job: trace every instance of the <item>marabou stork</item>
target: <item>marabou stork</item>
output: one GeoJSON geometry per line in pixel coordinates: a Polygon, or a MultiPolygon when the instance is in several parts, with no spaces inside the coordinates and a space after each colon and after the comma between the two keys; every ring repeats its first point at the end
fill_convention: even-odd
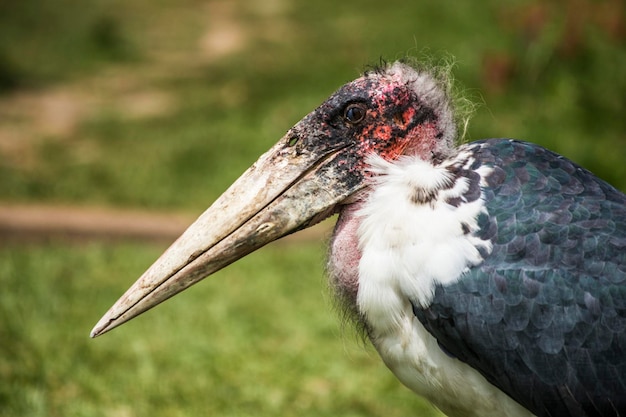
{"type": "Polygon", "coordinates": [[[626,196],[568,159],[536,145],[509,139],[492,139],[456,146],[457,128],[447,86],[437,77],[406,63],[385,64],[347,84],[288,131],[280,141],[263,155],[157,260],[103,317],[91,333],[94,337],[116,327],[269,242],[312,225],[337,212],[339,216],[331,241],[329,276],[339,298],[360,323],[385,363],[404,384],[451,416],[626,416],[626,196]]]}

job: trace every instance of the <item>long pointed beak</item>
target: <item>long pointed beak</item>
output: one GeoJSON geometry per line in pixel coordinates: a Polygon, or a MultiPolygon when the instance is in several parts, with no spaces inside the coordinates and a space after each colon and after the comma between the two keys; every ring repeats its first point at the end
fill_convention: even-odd
{"type": "Polygon", "coordinates": [[[153,307],[213,273],[270,242],[295,231],[303,229],[331,215],[337,205],[362,187],[362,181],[345,181],[345,161],[341,156],[346,146],[340,142],[336,144],[305,151],[296,142],[300,139],[291,131],[256,162],[188,228],[109,310],[92,330],[91,336],[95,337],[114,328],[153,307]]]}

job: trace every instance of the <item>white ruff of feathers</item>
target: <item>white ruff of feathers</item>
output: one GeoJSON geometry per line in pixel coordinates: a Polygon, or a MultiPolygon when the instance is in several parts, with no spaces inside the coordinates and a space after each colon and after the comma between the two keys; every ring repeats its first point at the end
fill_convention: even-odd
{"type": "MultiPolygon", "coordinates": [[[[373,176],[369,195],[357,215],[361,219],[358,231],[359,248],[362,254],[359,264],[359,283],[357,302],[360,313],[367,323],[370,337],[386,364],[406,386],[427,398],[450,416],[530,416],[529,412],[489,382],[475,370],[461,361],[447,355],[414,315],[411,301],[418,307],[427,307],[431,303],[436,285],[454,284],[470,267],[480,264],[482,260],[480,249],[485,253],[491,252],[491,243],[474,235],[478,228],[477,217],[486,211],[483,198],[455,206],[448,204],[445,200],[463,196],[469,186],[467,178],[453,178],[454,174],[447,167],[461,163],[468,167],[472,162],[468,152],[461,147],[460,154],[436,166],[417,157],[403,157],[391,163],[378,156],[371,156],[367,161],[373,176]]],[[[478,170],[483,185],[490,168],[478,170]]]]}

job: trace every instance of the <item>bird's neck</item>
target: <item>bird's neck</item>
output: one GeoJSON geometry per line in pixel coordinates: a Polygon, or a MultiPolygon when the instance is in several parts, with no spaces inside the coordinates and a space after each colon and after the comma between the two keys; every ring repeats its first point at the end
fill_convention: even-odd
{"type": "MultiPolygon", "coordinates": [[[[422,305],[428,305],[436,285],[456,279],[470,265],[480,262],[479,247],[489,251],[489,244],[473,236],[477,217],[484,209],[479,186],[481,175],[466,168],[471,156],[461,153],[442,161],[425,161],[419,157],[407,157],[394,162],[389,162],[380,157],[369,158],[370,186],[350,204],[345,205],[340,213],[331,244],[328,270],[332,286],[342,307],[360,322],[366,321],[369,328],[373,323],[373,308],[363,287],[368,287],[374,301],[380,299],[382,289],[371,282],[378,282],[385,290],[394,291],[407,286],[411,291],[410,298],[422,305]],[[406,258],[396,258],[408,247],[419,249],[406,258]],[[378,258],[388,255],[393,257],[383,265],[378,258]],[[369,277],[372,271],[381,274],[380,280],[369,277]],[[452,252],[444,248],[455,248],[452,252]]],[[[384,313],[388,312],[385,304],[384,313]]]]}

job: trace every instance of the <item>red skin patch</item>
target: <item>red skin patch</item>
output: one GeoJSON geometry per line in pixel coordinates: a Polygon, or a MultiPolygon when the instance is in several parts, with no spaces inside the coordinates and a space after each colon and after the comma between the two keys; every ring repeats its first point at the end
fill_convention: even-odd
{"type": "Polygon", "coordinates": [[[417,101],[406,85],[395,81],[391,81],[372,91],[374,108],[368,110],[367,120],[369,123],[358,136],[359,148],[358,155],[362,157],[374,152],[387,160],[393,160],[404,154],[416,154],[425,159],[431,159],[431,150],[435,148],[438,132],[436,123],[431,121],[415,124],[415,118],[419,116],[415,106],[417,101]],[[389,109],[397,109],[395,114],[389,109]]]}
{"type": "Polygon", "coordinates": [[[431,151],[436,148],[436,143],[438,140],[437,136],[439,131],[435,123],[430,122],[419,125],[409,132],[409,137],[410,135],[408,146],[406,146],[403,153],[410,155],[417,155],[425,160],[429,160],[431,157],[431,151]]]}

